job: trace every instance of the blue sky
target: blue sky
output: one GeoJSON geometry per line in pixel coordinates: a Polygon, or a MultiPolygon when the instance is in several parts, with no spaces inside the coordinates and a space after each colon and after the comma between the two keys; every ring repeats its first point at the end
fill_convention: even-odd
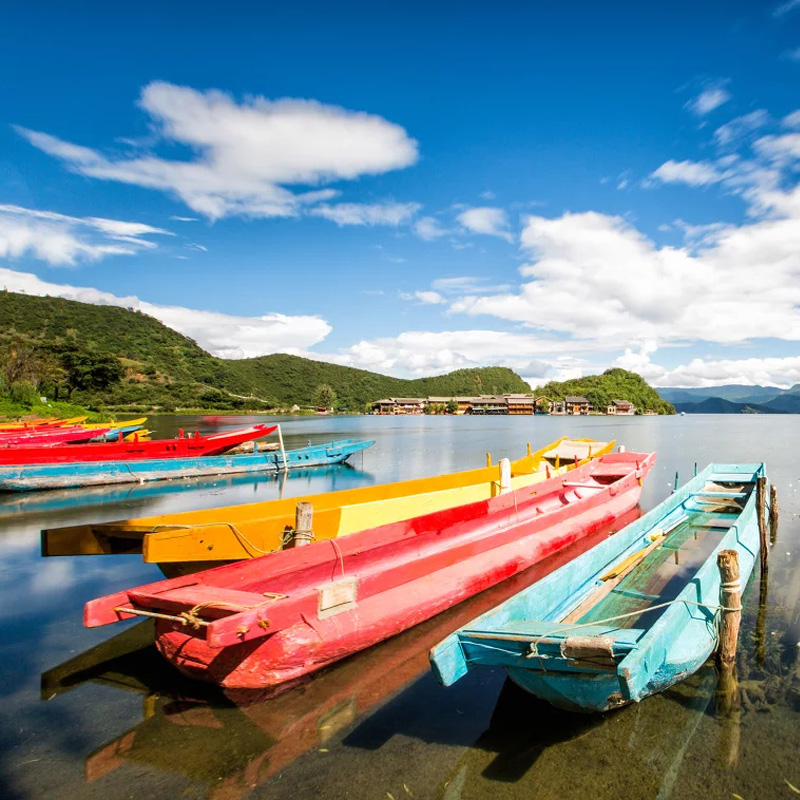
{"type": "Polygon", "coordinates": [[[0,39],[0,284],[11,289],[140,307],[225,358],[289,352],[400,376],[431,375],[466,366],[508,365],[534,384],[620,366],[637,370],[657,385],[800,382],[800,188],[800,2],[729,2],[700,3],[257,3],[19,4],[3,11],[0,39]]]}

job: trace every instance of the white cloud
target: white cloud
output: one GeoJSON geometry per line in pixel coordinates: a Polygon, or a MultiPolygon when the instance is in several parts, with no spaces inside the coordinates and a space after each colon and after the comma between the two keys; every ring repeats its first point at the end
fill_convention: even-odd
{"type": "Polygon", "coordinates": [[[442,295],[435,291],[418,291],[414,293],[414,297],[422,304],[443,304],[447,302],[445,298],[442,295]]]}
{"type": "Polygon", "coordinates": [[[156,244],[142,237],[156,234],[171,235],[169,231],[144,224],[94,217],[80,218],[47,211],[35,210],[13,205],[0,205],[0,257],[16,259],[28,256],[44,261],[53,266],[75,266],[80,262],[94,262],[111,255],[131,255],[146,249],[156,248],[156,244]]]}
{"type": "Polygon", "coordinates": [[[650,357],[653,351],[649,346],[637,352],[626,350],[625,355],[617,359],[614,365],[633,370],[642,375],[655,386],[684,387],[706,387],[726,384],[765,385],[788,388],[800,382],[800,356],[717,359],[694,358],[690,362],[671,369],[667,369],[651,362],[650,357]]]}
{"type": "Polygon", "coordinates": [[[800,47],[784,52],[784,56],[790,60],[795,61],[800,61],[800,47]]]}
{"type": "Polygon", "coordinates": [[[789,133],[777,136],[765,136],[757,140],[754,144],[754,148],[758,154],[771,161],[781,164],[788,164],[793,161],[800,159],[800,132],[795,133],[789,133]]]}
{"type": "Polygon", "coordinates": [[[698,95],[686,103],[685,107],[690,110],[693,114],[699,117],[705,116],[731,99],[731,95],[724,87],[724,82],[717,82],[708,86],[698,95]]]}
{"type": "Polygon", "coordinates": [[[348,180],[410,166],[418,159],[417,144],[402,127],[377,116],[309,100],[250,98],[239,104],[230,95],[217,91],[202,91],[155,81],[142,89],[138,105],[150,116],[153,129],[162,142],[182,144],[193,153],[190,159],[168,159],[143,151],[134,155],[108,154],[67,142],[48,134],[17,128],[32,145],[66,162],[74,171],[97,179],[116,181],[163,191],[176,196],[195,212],[211,219],[238,214],[256,217],[296,216],[303,205],[331,199],[337,193],[332,190],[295,192],[286,187],[317,186],[339,180],[348,180]]]}
{"type": "Polygon", "coordinates": [[[734,145],[738,146],[744,138],[769,122],[769,115],[765,110],[760,109],[733,119],[719,127],[714,134],[713,140],[717,146],[724,147],[734,145]]]}
{"type": "Polygon", "coordinates": [[[440,238],[448,233],[434,217],[428,216],[417,219],[413,226],[414,232],[418,237],[426,241],[431,241],[440,238]]]}
{"type": "Polygon", "coordinates": [[[712,165],[707,162],[679,161],[669,160],[663,164],[651,174],[650,178],[658,180],[664,183],[682,183],[697,187],[718,183],[724,176],[712,165]]]}
{"type": "Polygon", "coordinates": [[[800,110],[797,110],[785,116],[781,121],[782,126],[789,128],[795,129],[800,128],[800,110]]]}
{"type": "Polygon", "coordinates": [[[174,215],[170,216],[170,220],[174,221],[185,222],[195,222],[200,220],[196,217],[178,216],[174,215]]]}
{"type": "Polygon", "coordinates": [[[459,223],[470,232],[501,237],[509,242],[513,241],[509,228],[509,221],[506,213],[503,209],[492,207],[476,207],[467,209],[459,214],[457,218],[459,223]]]}
{"type": "Polygon", "coordinates": [[[43,281],[33,274],[0,268],[0,285],[7,290],[42,296],[47,295],[100,305],[110,305],[137,309],[158,319],[175,330],[194,339],[201,347],[222,358],[245,358],[277,352],[298,353],[324,339],[332,329],[326,321],[316,316],[294,316],[272,313],[257,317],[249,317],[171,306],[156,305],[141,300],[136,296],[121,297],[92,288],[50,283],[43,281]]]}
{"type": "Polygon", "coordinates": [[[794,219],[772,219],[719,230],[699,253],[686,248],[659,247],[619,217],[590,212],[553,218],[527,217],[521,239],[522,247],[535,261],[519,270],[524,280],[518,292],[495,295],[467,295],[452,303],[451,311],[473,315],[486,314],[521,323],[549,334],[569,334],[576,352],[591,342],[610,348],[650,341],[662,343],[698,340],[733,343],[761,337],[800,341],[800,227],[794,219]]]}
{"type": "Polygon", "coordinates": [[[421,206],[416,203],[394,203],[372,204],[339,203],[332,205],[323,204],[311,209],[308,213],[312,215],[326,218],[340,226],[349,225],[384,225],[396,227],[409,221],[421,206]]]}
{"type": "Polygon", "coordinates": [[[407,331],[396,336],[362,341],[338,353],[318,357],[341,364],[377,371],[386,374],[407,374],[421,376],[441,373],[461,368],[492,365],[508,367],[517,371],[530,367],[533,358],[542,358],[553,364],[554,375],[567,364],[573,369],[576,362],[572,355],[575,348],[572,342],[549,340],[537,334],[509,332],[483,329],[442,331],[407,331]]]}

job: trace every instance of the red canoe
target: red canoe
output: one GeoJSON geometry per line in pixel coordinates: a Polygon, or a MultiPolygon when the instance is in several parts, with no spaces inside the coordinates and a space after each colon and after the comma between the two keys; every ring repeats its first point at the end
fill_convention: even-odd
{"type": "Polygon", "coordinates": [[[257,688],[275,686],[314,671],[409,628],[527,568],[614,520],[637,505],[643,479],[654,464],[655,454],[620,453],[603,456],[565,475],[486,500],[393,524],[125,591],[87,603],[83,623],[90,628],[139,615],[156,617],[157,644],[162,654],[185,674],[230,688],[257,688]]]}
{"type": "Polygon", "coordinates": [[[88,442],[92,439],[104,435],[113,429],[109,427],[97,429],[88,429],[76,425],[64,429],[52,428],[40,430],[23,430],[16,433],[6,432],[0,432],[0,449],[23,446],[27,447],[36,446],[50,446],[60,444],[68,444],[88,442]]]}
{"type": "MultiPolygon", "coordinates": [[[[0,464],[32,464],[174,458],[219,455],[238,445],[264,436],[274,431],[278,427],[259,424],[251,427],[202,437],[197,432],[192,436],[169,439],[127,442],[123,441],[79,444],[45,445],[25,444],[20,446],[4,447],[0,442],[0,464]]],[[[102,430],[91,431],[93,436],[102,435],[102,430]]]]}

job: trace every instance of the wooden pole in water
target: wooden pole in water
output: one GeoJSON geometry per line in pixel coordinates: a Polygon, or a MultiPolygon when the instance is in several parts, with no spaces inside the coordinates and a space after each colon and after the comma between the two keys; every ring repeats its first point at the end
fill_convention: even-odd
{"type": "Polygon", "coordinates": [[[768,569],[769,551],[767,537],[766,510],[766,476],[760,476],[757,478],[756,491],[756,507],[760,539],[761,557],[761,567],[762,573],[768,569]]]}
{"type": "Polygon", "coordinates": [[[284,472],[288,471],[288,466],[282,433],[281,425],[278,423],[277,430],[282,461],[282,467],[284,472]]]}
{"type": "Polygon", "coordinates": [[[777,495],[777,490],[775,485],[771,485],[770,490],[770,544],[774,546],[777,540],[779,511],[777,495]]]}
{"type": "Polygon", "coordinates": [[[738,554],[737,550],[724,550],[718,553],[717,561],[721,579],[720,598],[721,611],[717,657],[721,667],[729,667],[735,664],[741,615],[741,589],[738,554]]]}
{"type": "Polygon", "coordinates": [[[295,528],[290,539],[285,546],[288,548],[294,548],[304,546],[311,543],[314,536],[312,528],[313,510],[313,504],[306,502],[299,502],[296,507],[295,528]]]}

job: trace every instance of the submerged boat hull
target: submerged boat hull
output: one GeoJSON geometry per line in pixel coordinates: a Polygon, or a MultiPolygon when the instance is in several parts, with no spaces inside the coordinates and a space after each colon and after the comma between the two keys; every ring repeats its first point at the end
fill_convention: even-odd
{"type": "Polygon", "coordinates": [[[635,507],[654,456],[628,453],[604,457],[565,476],[546,481],[532,489],[513,491],[491,499],[351,535],[336,542],[323,542],[209,570],[189,578],[166,581],[93,601],[86,606],[85,623],[92,627],[136,615],[157,616],[157,645],[164,656],[185,674],[230,688],[264,688],[291,681],[411,627],[508,578],[585,537],[635,507]]]}
{"type": "Polygon", "coordinates": [[[651,512],[550,575],[452,634],[430,652],[433,671],[442,684],[450,685],[477,665],[502,666],[519,686],[557,706],[574,711],[602,712],[639,700],[663,690],[697,671],[716,649],[720,580],[715,555],[725,548],[738,552],[741,583],[745,586],[760,550],[753,486],[757,477],[764,474],[763,465],[712,465],[651,512]],[[674,537],[691,532],[692,519],[707,532],[709,550],[698,569],[690,564],[682,569],[688,575],[668,581],[658,571],[666,566],[680,573],[679,554],[683,546],[703,548],[696,540],[674,541],[674,537]],[[616,586],[624,600],[609,601],[613,589],[603,595],[602,582],[614,579],[614,565],[620,568],[619,575],[635,578],[635,569],[642,570],[641,584],[663,582],[662,594],[652,596],[637,590],[634,580],[616,586]],[[739,482],[748,488],[735,492],[706,491],[704,487],[739,482]],[[740,503],[739,514],[727,498],[735,496],[740,503]],[[605,605],[591,603],[599,591],[605,605]],[[711,512],[715,499],[725,511],[711,512]],[[634,611],[623,611],[626,601],[634,611]],[[621,566],[630,561],[630,572],[621,566]]]}
{"type": "MultiPolygon", "coordinates": [[[[271,451],[247,455],[219,456],[81,463],[71,463],[48,465],[33,465],[21,467],[0,467],[0,491],[27,491],[72,488],[113,484],[136,483],[246,473],[276,472],[283,469],[283,458],[280,452],[271,451]]],[[[344,440],[285,452],[287,468],[292,469],[341,463],[354,454],[372,445],[371,441],[344,440]]]]}

